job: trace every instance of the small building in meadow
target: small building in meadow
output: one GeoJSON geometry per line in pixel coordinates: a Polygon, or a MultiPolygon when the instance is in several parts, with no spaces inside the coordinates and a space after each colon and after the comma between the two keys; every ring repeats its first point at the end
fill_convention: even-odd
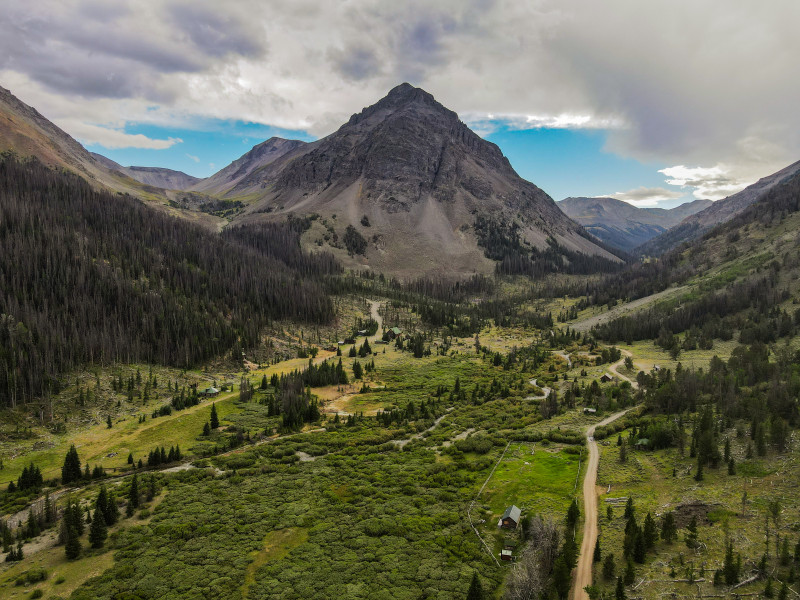
{"type": "Polygon", "coordinates": [[[650,443],[649,439],[645,438],[639,438],[635,443],[635,448],[640,449],[648,449],[650,445],[650,443]]]}
{"type": "Polygon", "coordinates": [[[501,528],[513,530],[518,526],[521,514],[521,509],[514,505],[507,508],[500,520],[499,525],[501,528]]]}
{"type": "Polygon", "coordinates": [[[513,548],[507,547],[506,547],[501,550],[501,560],[508,561],[513,561],[514,559],[513,548]]]}
{"type": "Polygon", "coordinates": [[[614,378],[610,375],[608,373],[604,373],[601,377],[600,380],[601,382],[606,383],[613,381],[614,381],[614,378]]]}
{"type": "Polygon", "coordinates": [[[200,395],[206,397],[214,397],[218,395],[219,394],[219,390],[217,388],[213,387],[208,387],[200,392],[200,395]]]}
{"type": "Polygon", "coordinates": [[[584,414],[596,414],[597,410],[596,408],[589,407],[585,407],[583,410],[584,414]]]}

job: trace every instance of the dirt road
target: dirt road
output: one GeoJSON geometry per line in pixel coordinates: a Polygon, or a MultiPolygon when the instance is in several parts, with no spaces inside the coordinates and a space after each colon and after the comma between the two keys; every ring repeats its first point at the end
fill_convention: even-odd
{"type": "Polygon", "coordinates": [[[614,414],[587,429],[586,433],[589,456],[583,487],[585,520],[583,538],[573,584],[573,588],[570,598],[574,600],[589,600],[589,595],[585,592],[584,587],[592,584],[592,569],[594,548],[598,533],[598,523],[597,508],[598,496],[596,488],[597,473],[599,462],[599,451],[593,436],[596,428],[606,425],[621,417],[630,410],[630,408],[614,414]]]}
{"type": "Polygon", "coordinates": [[[382,333],[383,320],[379,312],[382,302],[375,300],[369,300],[368,302],[370,306],[370,312],[371,318],[377,322],[378,326],[376,334],[369,338],[370,342],[373,342],[381,339],[383,332],[382,333]]]}
{"type": "Polygon", "coordinates": [[[634,380],[620,373],[618,369],[622,366],[626,357],[632,357],[631,353],[625,349],[619,348],[620,352],[623,354],[623,358],[611,365],[609,369],[613,374],[626,381],[632,384],[633,388],[638,388],[638,383],[634,380]]]}
{"type": "Polygon", "coordinates": [[[680,287],[669,288],[660,292],[623,304],[617,306],[605,312],[568,324],[571,329],[580,332],[588,331],[594,326],[619,317],[624,316],[639,309],[645,308],[650,304],[684,292],[688,290],[689,286],[678,286],[680,287]]]}
{"type": "Polygon", "coordinates": [[[529,396],[524,399],[526,400],[543,400],[548,398],[552,390],[548,387],[542,386],[538,384],[536,378],[530,380],[530,384],[541,389],[544,395],[538,396],[529,396]]]}

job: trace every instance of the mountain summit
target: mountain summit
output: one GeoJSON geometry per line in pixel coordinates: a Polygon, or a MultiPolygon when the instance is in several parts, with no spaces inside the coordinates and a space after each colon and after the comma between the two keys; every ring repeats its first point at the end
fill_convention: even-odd
{"type": "Polygon", "coordinates": [[[334,133],[313,143],[298,145],[264,166],[246,174],[221,193],[228,198],[258,198],[234,222],[282,219],[289,215],[316,215],[320,217],[304,238],[307,243],[330,248],[348,264],[368,266],[376,270],[406,276],[437,272],[459,274],[490,271],[505,255],[496,248],[510,246],[515,253],[555,252],[576,253],[618,260],[565,215],[545,192],[518,176],[498,147],[477,135],[425,90],[404,83],[391,90],[383,99],[355,114],[334,133]],[[340,243],[349,225],[364,239],[357,252],[340,243]]]}

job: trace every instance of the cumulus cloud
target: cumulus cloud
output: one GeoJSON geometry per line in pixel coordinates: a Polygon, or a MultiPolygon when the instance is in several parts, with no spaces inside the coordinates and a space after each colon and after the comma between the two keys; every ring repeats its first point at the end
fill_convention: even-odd
{"type": "Polygon", "coordinates": [[[666,183],[684,188],[694,188],[692,192],[696,198],[701,199],[718,200],[737,192],[754,182],[736,176],[732,173],[732,169],[725,165],[719,164],[712,167],[687,167],[683,165],[678,165],[658,171],[668,177],[666,183]]]}
{"type": "Polygon", "coordinates": [[[68,131],[77,139],[85,144],[96,144],[109,149],[130,148],[153,149],[157,150],[166,149],[184,141],[180,138],[156,139],[148,137],[142,134],[129,134],[122,130],[105,127],[79,121],[63,120],[56,120],[56,124],[68,131]]]}
{"type": "Polygon", "coordinates": [[[191,121],[194,116],[248,121],[324,135],[404,79],[425,88],[483,132],[499,124],[513,128],[560,127],[609,129],[608,149],[623,156],[670,165],[726,165],[726,173],[668,178],[706,183],[694,187],[695,194],[722,194],[727,187],[771,173],[800,157],[800,114],[795,105],[800,93],[800,78],[795,76],[800,43],[793,24],[800,22],[800,2],[781,0],[758,4],[736,0],[631,2],[476,0],[407,1],[354,0],[344,3],[309,0],[234,0],[224,3],[182,0],[102,2],[98,0],[42,0],[35,3],[6,3],[0,17],[0,82],[28,103],[47,109],[45,116],[101,124],[118,132],[125,122],[191,121]]]}
{"type": "Polygon", "coordinates": [[[684,196],[683,192],[657,187],[655,188],[642,186],[637,188],[623,192],[617,192],[607,196],[624,201],[638,207],[654,207],[665,201],[675,200],[684,196]]]}
{"type": "Polygon", "coordinates": [[[602,117],[586,114],[529,115],[467,113],[460,115],[461,119],[475,131],[481,135],[487,135],[496,131],[501,128],[513,130],[552,129],[615,129],[624,127],[622,120],[614,117],[602,117]]]}

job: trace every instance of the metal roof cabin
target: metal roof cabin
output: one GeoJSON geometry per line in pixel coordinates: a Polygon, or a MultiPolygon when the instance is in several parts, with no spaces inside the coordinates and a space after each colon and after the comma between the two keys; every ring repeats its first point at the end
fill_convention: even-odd
{"type": "Polygon", "coordinates": [[[521,514],[521,509],[514,505],[507,508],[500,520],[500,527],[507,529],[515,529],[519,523],[521,514]]]}
{"type": "Polygon", "coordinates": [[[219,390],[217,388],[213,387],[208,387],[200,393],[204,396],[209,397],[215,396],[219,394],[219,390]]]}

